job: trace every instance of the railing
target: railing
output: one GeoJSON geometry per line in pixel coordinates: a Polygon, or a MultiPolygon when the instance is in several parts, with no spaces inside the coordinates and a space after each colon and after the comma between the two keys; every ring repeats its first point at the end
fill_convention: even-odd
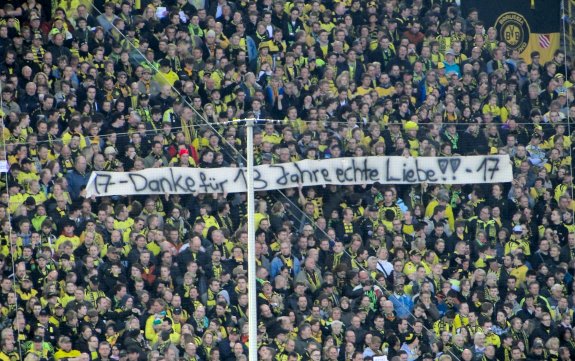
{"type": "Polygon", "coordinates": [[[562,39],[562,43],[564,46],[567,54],[573,55],[575,52],[575,0],[563,0],[564,14],[562,24],[563,27],[561,35],[562,39]]]}

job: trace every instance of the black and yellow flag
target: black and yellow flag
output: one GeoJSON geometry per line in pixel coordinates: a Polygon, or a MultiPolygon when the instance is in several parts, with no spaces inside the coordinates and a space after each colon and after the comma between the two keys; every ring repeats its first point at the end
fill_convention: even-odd
{"type": "Polygon", "coordinates": [[[506,42],[508,49],[518,49],[525,60],[529,61],[530,52],[539,51],[541,55],[541,62],[552,60],[553,52],[560,47],[560,12],[561,0],[461,0],[462,13],[465,18],[469,11],[474,8],[478,10],[480,19],[484,22],[486,28],[493,27],[497,30],[498,40],[506,42]]]}

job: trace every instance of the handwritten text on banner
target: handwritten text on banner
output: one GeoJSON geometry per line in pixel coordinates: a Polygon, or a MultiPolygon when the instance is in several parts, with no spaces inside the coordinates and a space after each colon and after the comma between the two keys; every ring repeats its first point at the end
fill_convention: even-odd
{"type": "MultiPolygon", "coordinates": [[[[371,184],[378,182],[382,184],[415,184],[424,182],[446,184],[494,183],[511,181],[513,176],[511,163],[507,155],[491,156],[443,157],[408,158],[398,156],[386,157],[364,157],[317,160],[306,160],[290,163],[255,166],[254,171],[254,190],[271,190],[295,187],[300,183],[306,186],[334,184],[340,185],[371,184]]],[[[247,188],[247,172],[245,168],[217,168],[211,169],[189,168],[156,168],[133,172],[93,172],[87,187],[88,196],[100,196],[174,193],[178,194],[201,193],[222,193],[245,192],[247,188]]]]}

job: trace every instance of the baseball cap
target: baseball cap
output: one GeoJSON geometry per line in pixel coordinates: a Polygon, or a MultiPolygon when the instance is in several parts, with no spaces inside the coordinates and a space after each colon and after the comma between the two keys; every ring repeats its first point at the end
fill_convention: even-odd
{"type": "Polygon", "coordinates": [[[134,345],[132,345],[127,348],[127,352],[128,354],[131,353],[139,353],[140,351],[138,347],[134,345]]]}
{"type": "Polygon", "coordinates": [[[116,254],[119,253],[119,252],[118,248],[117,248],[113,246],[108,246],[107,251],[108,254],[112,253],[116,254]]]}
{"type": "Polygon", "coordinates": [[[405,342],[412,342],[415,338],[416,337],[415,334],[410,332],[411,333],[407,333],[404,338],[405,342]]]}
{"type": "Polygon", "coordinates": [[[437,199],[440,201],[448,202],[450,199],[448,192],[444,190],[442,190],[438,192],[437,199]]]}
{"type": "Polygon", "coordinates": [[[116,154],[116,149],[114,147],[110,146],[109,146],[105,148],[104,153],[105,155],[109,155],[116,154]]]}
{"type": "Polygon", "coordinates": [[[19,183],[15,181],[13,181],[8,183],[8,188],[15,187],[23,188],[21,187],[23,186],[19,183]]]}
{"type": "Polygon", "coordinates": [[[414,249],[410,250],[409,254],[410,256],[414,256],[418,255],[421,256],[421,255],[418,250],[414,249]]]}
{"type": "Polygon", "coordinates": [[[534,342],[533,347],[534,348],[543,348],[544,346],[542,342],[538,340],[534,342]]]}

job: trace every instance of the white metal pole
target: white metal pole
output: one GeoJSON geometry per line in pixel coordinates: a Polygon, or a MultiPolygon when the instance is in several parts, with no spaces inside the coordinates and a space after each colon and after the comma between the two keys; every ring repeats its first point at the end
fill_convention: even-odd
{"type": "Polygon", "coordinates": [[[254,119],[246,119],[247,171],[247,213],[248,235],[248,294],[249,302],[248,306],[249,322],[249,361],[258,361],[257,327],[257,291],[256,268],[255,241],[254,192],[254,183],[253,179],[254,165],[254,159],[253,136],[254,119]]]}

